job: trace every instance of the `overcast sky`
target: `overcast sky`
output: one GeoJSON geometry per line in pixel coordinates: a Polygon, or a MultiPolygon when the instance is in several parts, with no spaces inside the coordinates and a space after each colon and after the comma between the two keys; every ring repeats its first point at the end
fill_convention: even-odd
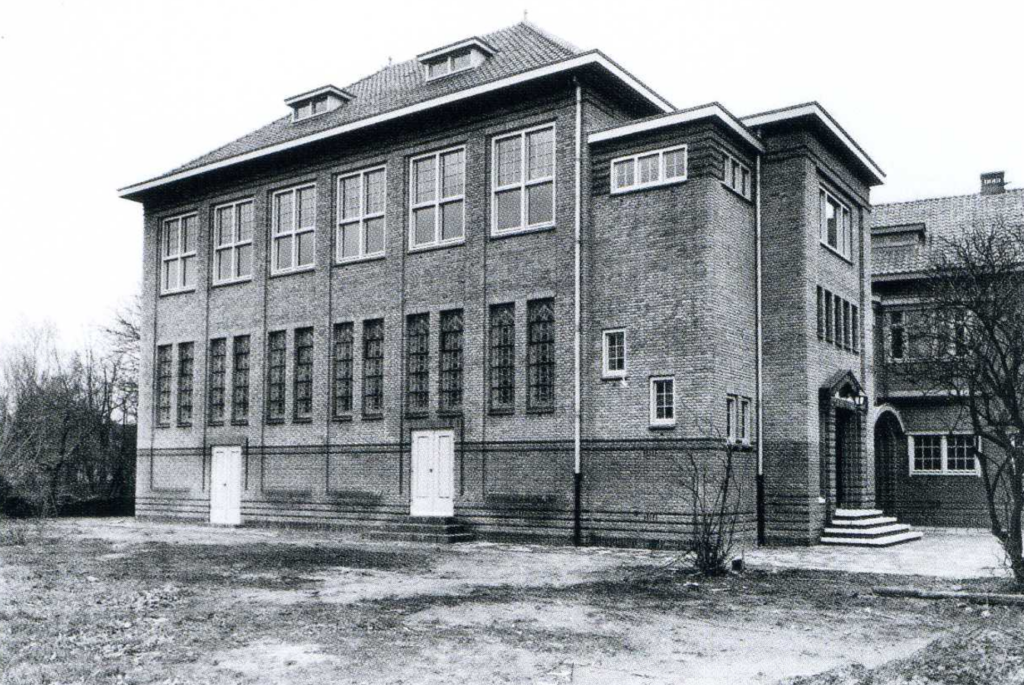
{"type": "Polygon", "coordinates": [[[1011,183],[1024,184],[1024,91],[1021,86],[1022,2],[743,2],[739,1],[595,2],[316,2],[310,0],[222,2],[212,0],[59,2],[0,2],[0,197],[4,198],[0,235],[0,341],[23,321],[51,319],[67,339],[78,339],[132,296],[141,274],[141,207],[117,197],[116,189],[166,171],[285,114],[284,98],[330,82],[342,87],[393,60],[400,61],[437,46],[513,24],[529,9],[529,20],[584,49],[600,48],[679,108],[717,100],[739,116],[809,100],[819,100],[889,175],[887,184],[872,193],[875,202],[976,192],[981,171],[1006,170],[1011,183]]]}

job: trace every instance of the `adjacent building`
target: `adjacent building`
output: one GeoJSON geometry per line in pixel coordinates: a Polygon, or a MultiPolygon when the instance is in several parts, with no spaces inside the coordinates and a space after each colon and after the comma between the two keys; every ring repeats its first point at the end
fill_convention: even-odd
{"type": "Polygon", "coordinates": [[[582,51],[526,22],[484,36],[469,38],[387,67],[344,88],[326,86],[286,99],[287,116],[173,171],[119,191],[145,207],[144,326],[136,512],[223,523],[363,526],[423,517],[455,518],[480,537],[633,545],[678,545],[691,531],[695,499],[686,481],[696,467],[714,484],[729,474],[736,489],[740,536],[777,543],[815,543],[838,509],[873,511],[876,493],[871,411],[874,394],[870,190],[885,178],[876,164],[823,108],[814,102],[742,118],[716,103],[679,110],[599,50],[582,51]]]}
{"type": "Polygon", "coordinates": [[[1024,189],[1007,190],[1003,172],[982,173],[979,194],[878,205],[874,208],[872,231],[873,284],[875,329],[876,388],[875,439],[878,505],[909,522],[925,525],[989,527],[986,495],[974,450],[993,451],[999,449],[975,436],[965,408],[951,396],[904,371],[916,361],[931,359],[931,338],[920,333],[928,307],[927,283],[930,267],[946,241],[955,241],[971,230],[1024,224],[1024,189]]]}

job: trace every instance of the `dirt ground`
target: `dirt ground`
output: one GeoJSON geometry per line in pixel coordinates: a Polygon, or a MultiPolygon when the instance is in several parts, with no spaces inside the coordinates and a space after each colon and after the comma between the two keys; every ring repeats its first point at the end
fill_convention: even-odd
{"type": "Polygon", "coordinates": [[[856,685],[892,683],[1024,683],[1024,611],[1018,608],[970,606],[954,602],[880,598],[870,592],[877,584],[1005,589],[996,579],[963,580],[775,569],[704,580],[666,566],[674,557],[664,552],[539,547],[478,542],[451,546],[368,541],[328,532],[238,529],[136,522],[130,519],[77,519],[37,526],[0,520],[0,683],[198,683],[472,683],[604,684],[659,683],[774,683],[856,685]]]}

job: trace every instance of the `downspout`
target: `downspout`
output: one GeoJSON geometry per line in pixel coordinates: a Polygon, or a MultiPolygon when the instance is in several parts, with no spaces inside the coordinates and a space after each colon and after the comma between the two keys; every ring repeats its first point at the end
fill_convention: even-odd
{"type": "Polygon", "coordinates": [[[582,91],[578,79],[574,76],[573,81],[575,88],[575,165],[574,250],[574,462],[573,483],[574,487],[573,540],[575,545],[580,545],[582,537],[581,526],[581,484],[582,480],[581,463],[581,420],[582,416],[581,395],[581,328],[582,324],[581,293],[581,251],[582,187],[581,182],[582,160],[582,91]]]}
{"type": "Polygon", "coordinates": [[[763,438],[763,320],[762,289],[763,258],[762,251],[761,165],[762,155],[757,153],[755,159],[755,237],[756,289],[755,306],[756,330],[756,368],[755,372],[757,425],[756,430],[756,455],[757,459],[756,496],[757,540],[759,545],[765,545],[765,496],[764,473],[763,438]]]}

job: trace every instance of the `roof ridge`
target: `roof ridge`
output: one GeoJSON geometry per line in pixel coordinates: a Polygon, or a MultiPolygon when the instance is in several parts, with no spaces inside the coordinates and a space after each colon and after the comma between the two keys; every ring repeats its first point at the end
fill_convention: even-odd
{"type": "Polygon", "coordinates": [[[1019,193],[1024,192],[1024,188],[1011,188],[1006,190],[1002,193],[987,195],[978,192],[947,195],[909,200],[904,200],[873,205],[873,208],[887,207],[946,200],[974,197],[981,198],[998,197],[1010,193],[1019,193]]]}
{"type": "Polygon", "coordinates": [[[583,50],[574,44],[542,28],[536,24],[524,18],[519,24],[525,26],[545,39],[566,50],[574,54],[584,52],[583,50]]]}

